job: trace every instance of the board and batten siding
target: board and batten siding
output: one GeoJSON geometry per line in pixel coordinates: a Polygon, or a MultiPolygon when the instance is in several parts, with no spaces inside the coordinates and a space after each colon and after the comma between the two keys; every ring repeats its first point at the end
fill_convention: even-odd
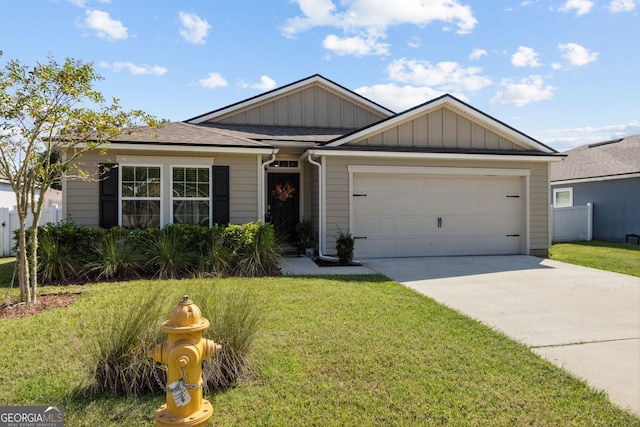
{"type": "Polygon", "coordinates": [[[453,111],[443,107],[403,123],[397,124],[390,128],[358,141],[350,142],[350,145],[382,147],[417,147],[492,150],[524,150],[523,147],[453,111]]]}
{"type": "MultiPolygon", "coordinates": [[[[405,167],[438,167],[479,168],[479,174],[482,174],[481,168],[510,169],[521,169],[530,171],[529,184],[529,250],[533,253],[539,251],[545,251],[549,246],[549,213],[548,202],[549,198],[548,167],[547,163],[533,162],[506,162],[491,160],[480,162],[476,160],[472,161],[438,160],[405,160],[401,161],[371,158],[367,159],[352,157],[325,157],[326,171],[326,208],[325,253],[335,253],[335,238],[340,230],[349,231],[349,180],[348,165],[386,166],[405,167]]],[[[526,212],[523,212],[523,220],[526,220],[526,212]]]]}
{"type": "MultiPolygon", "coordinates": [[[[63,218],[73,219],[77,224],[94,227],[98,227],[99,219],[99,184],[97,180],[99,163],[155,164],[163,166],[165,180],[169,177],[169,165],[179,165],[192,164],[194,157],[175,154],[160,153],[153,155],[147,152],[120,154],[115,150],[111,150],[106,156],[90,153],[85,154],[82,158],[83,168],[93,179],[87,181],[75,180],[68,180],[63,183],[64,187],[63,218]]],[[[245,155],[215,154],[199,156],[193,166],[210,165],[220,165],[229,166],[230,178],[230,223],[240,224],[258,220],[258,160],[256,155],[245,155]]],[[[168,223],[170,214],[168,203],[164,207],[164,223],[168,223]]],[[[168,197],[165,190],[164,198],[168,197]]],[[[168,183],[163,185],[168,189],[168,183]]]]}
{"type": "Polygon", "coordinates": [[[318,85],[310,85],[293,92],[289,92],[281,97],[260,103],[215,119],[214,122],[229,124],[240,124],[274,126],[288,126],[321,127],[354,129],[364,127],[386,117],[362,104],[353,103],[353,99],[349,99],[326,87],[318,85]]]}

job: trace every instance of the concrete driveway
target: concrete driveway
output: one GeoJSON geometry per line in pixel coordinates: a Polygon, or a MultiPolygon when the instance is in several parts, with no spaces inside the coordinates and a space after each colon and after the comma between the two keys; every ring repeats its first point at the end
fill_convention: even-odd
{"type": "Polygon", "coordinates": [[[613,402],[640,415],[640,278],[597,270],[530,256],[476,256],[472,257],[445,257],[365,260],[364,265],[446,305],[501,331],[512,338],[529,346],[537,354],[587,381],[592,386],[606,391],[613,402]]]}

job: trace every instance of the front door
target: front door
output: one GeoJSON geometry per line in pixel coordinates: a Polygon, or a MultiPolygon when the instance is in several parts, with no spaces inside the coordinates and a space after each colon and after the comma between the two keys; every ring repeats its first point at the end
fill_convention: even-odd
{"type": "Polygon", "coordinates": [[[277,235],[286,243],[296,244],[298,240],[295,228],[299,221],[299,186],[300,178],[299,173],[268,173],[268,202],[267,211],[269,220],[273,225],[277,235]]]}

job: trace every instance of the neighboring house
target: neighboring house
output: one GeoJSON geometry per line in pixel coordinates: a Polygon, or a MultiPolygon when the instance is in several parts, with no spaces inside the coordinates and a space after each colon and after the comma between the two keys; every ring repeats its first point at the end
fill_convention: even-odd
{"type": "Polygon", "coordinates": [[[563,162],[551,164],[552,204],[556,207],[578,206],[593,203],[593,238],[612,241],[625,241],[628,234],[640,234],[640,134],[623,138],[581,146],[565,152],[567,156],[563,162]]]}
{"type": "Polygon", "coordinates": [[[82,160],[90,172],[101,170],[105,179],[98,182],[64,182],[64,210],[78,223],[94,226],[156,227],[178,222],[205,224],[270,220],[289,241],[295,240],[295,225],[303,219],[311,221],[318,235],[320,254],[335,254],[335,239],[339,231],[350,232],[356,238],[355,257],[367,257],[546,253],[549,246],[549,164],[562,158],[555,150],[447,94],[401,113],[397,114],[317,74],[308,78],[182,122],[169,123],[158,129],[142,128],[113,140],[106,157],[86,154],[82,160]]]}
{"type": "MultiPolygon", "coordinates": [[[[0,177],[0,208],[6,208],[10,210],[16,209],[17,201],[15,194],[7,179],[0,177]]],[[[45,193],[44,207],[50,207],[54,204],[61,208],[62,198],[62,193],[60,190],[48,189],[45,193]]],[[[40,190],[37,189],[35,194],[39,197],[40,190]]]]}

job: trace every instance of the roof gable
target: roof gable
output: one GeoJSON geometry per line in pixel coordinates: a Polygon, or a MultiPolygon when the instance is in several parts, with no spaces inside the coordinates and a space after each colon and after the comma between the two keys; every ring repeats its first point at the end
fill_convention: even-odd
{"type": "Polygon", "coordinates": [[[393,147],[419,149],[440,149],[464,151],[521,151],[547,153],[557,153],[553,149],[463,102],[452,96],[447,94],[368,127],[339,138],[326,145],[328,147],[350,146],[393,147]]]}
{"type": "Polygon", "coordinates": [[[640,173],[640,134],[619,139],[581,146],[565,152],[567,156],[563,162],[552,165],[550,181],[558,181],[574,180],[609,177],[623,177],[627,175],[640,173]]]}
{"type": "Polygon", "coordinates": [[[317,74],[310,77],[226,107],[189,119],[186,123],[197,124],[217,123],[243,125],[284,126],[335,128],[357,129],[391,116],[393,112],[317,74]]]}

